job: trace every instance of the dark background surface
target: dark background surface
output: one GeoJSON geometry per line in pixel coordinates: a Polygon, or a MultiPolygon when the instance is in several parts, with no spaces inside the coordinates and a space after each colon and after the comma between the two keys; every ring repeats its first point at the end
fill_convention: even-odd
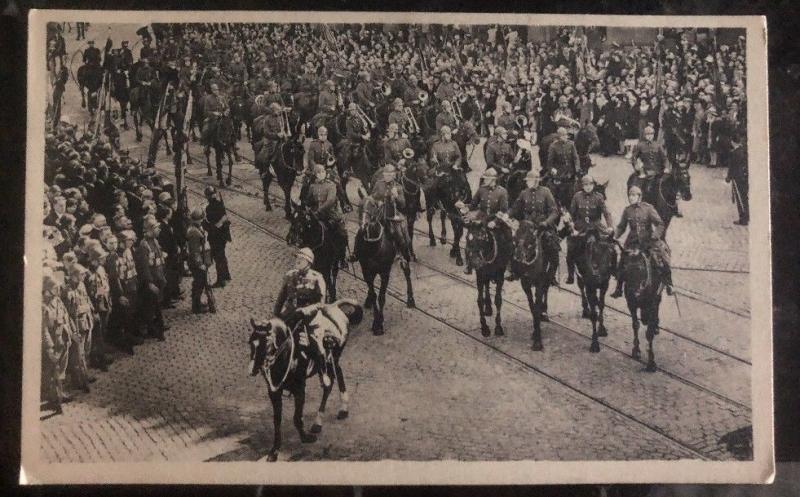
{"type": "MultiPolygon", "coordinates": [[[[226,10],[342,10],[501,12],[681,15],[766,15],[768,20],[771,203],[773,266],[775,413],[775,448],[777,461],[800,461],[800,438],[796,423],[800,409],[800,342],[798,302],[800,202],[798,196],[798,117],[800,85],[800,2],[753,0],[622,1],[494,2],[465,1],[447,2],[437,0],[422,2],[328,0],[322,3],[305,0],[213,2],[209,1],[147,0],[85,1],[3,0],[0,18],[0,151],[0,207],[0,220],[2,311],[0,340],[0,487],[22,495],[88,496],[93,495],[171,495],[175,497],[203,495],[317,495],[322,496],[415,494],[476,496],[489,495],[537,496],[542,495],[598,495],[599,488],[591,486],[404,488],[321,488],[187,487],[18,487],[20,452],[20,425],[24,227],[27,18],[29,8],[95,9],[226,10]]],[[[681,490],[643,486],[618,486],[608,489],[608,495],[677,495],[681,490]]],[[[691,490],[691,495],[732,495],[730,487],[707,486],[691,490]]],[[[754,495],[758,490],[745,488],[733,489],[737,495],[754,495]]]]}

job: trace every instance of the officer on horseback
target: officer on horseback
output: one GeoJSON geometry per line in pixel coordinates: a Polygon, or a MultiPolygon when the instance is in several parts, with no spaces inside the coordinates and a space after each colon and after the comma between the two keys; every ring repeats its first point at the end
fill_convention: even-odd
{"type": "Polygon", "coordinates": [[[408,148],[412,148],[409,139],[399,135],[400,124],[394,123],[390,123],[387,129],[387,138],[384,144],[384,159],[387,163],[398,164],[403,158],[403,151],[408,148]]]}
{"type": "MultiPolygon", "coordinates": [[[[371,189],[371,196],[384,210],[384,220],[390,237],[401,254],[406,261],[410,260],[410,249],[411,243],[406,219],[399,211],[405,207],[405,197],[402,187],[396,180],[397,170],[394,164],[388,163],[383,169],[382,177],[377,180],[371,189]]],[[[351,261],[358,260],[357,254],[354,253],[351,261]]]]}
{"type": "Polygon", "coordinates": [[[568,277],[566,283],[570,284],[574,283],[574,274],[577,255],[582,251],[589,236],[609,231],[613,225],[613,221],[605,203],[605,197],[599,192],[594,191],[595,181],[591,175],[587,174],[581,178],[581,189],[573,196],[569,211],[574,224],[575,234],[567,238],[567,259],[568,277]],[[601,219],[605,219],[605,226],[601,224],[601,219]]]}
{"type": "Polygon", "coordinates": [[[570,196],[572,195],[573,181],[576,175],[580,173],[580,163],[578,154],[575,145],[569,138],[567,129],[563,127],[559,127],[557,131],[558,135],[558,139],[551,144],[548,150],[547,157],[546,174],[553,185],[553,192],[562,209],[570,202],[570,196]]]}
{"type": "Polygon", "coordinates": [[[328,119],[335,115],[337,107],[337,97],[335,93],[335,82],[329,79],[325,81],[323,89],[319,92],[318,101],[318,109],[321,114],[325,114],[328,119]]]}
{"type": "Polygon", "coordinates": [[[395,123],[400,130],[406,122],[406,115],[403,109],[404,109],[403,100],[399,97],[394,99],[392,106],[393,108],[392,112],[388,115],[388,127],[395,123]]]}
{"type": "Polygon", "coordinates": [[[366,124],[360,116],[356,102],[351,102],[348,107],[348,115],[346,121],[346,140],[345,145],[348,152],[346,156],[348,160],[352,160],[363,151],[366,144],[370,137],[369,131],[366,127],[366,124]]]}
{"type": "Polygon", "coordinates": [[[348,243],[348,237],[342,213],[339,209],[336,184],[328,178],[328,172],[324,165],[318,163],[313,166],[314,182],[309,186],[304,198],[304,204],[310,207],[318,219],[327,224],[336,239],[334,245],[338,250],[337,259],[346,266],[345,256],[348,243]]]}
{"type": "MultiPolygon", "coordinates": [[[[536,171],[529,171],[525,178],[527,188],[522,191],[509,212],[510,217],[520,220],[527,220],[535,224],[540,230],[542,234],[542,245],[553,275],[559,263],[559,240],[555,228],[559,215],[559,211],[551,191],[546,186],[540,185],[540,178],[536,171]]],[[[516,280],[519,276],[512,271],[506,279],[510,281],[516,280]]]]}
{"type": "Polygon", "coordinates": [[[644,131],[644,139],[639,141],[633,149],[631,160],[635,171],[629,180],[628,187],[638,183],[646,199],[653,199],[653,188],[657,181],[668,169],[667,155],[663,147],[654,141],[655,135],[654,127],[648,125],[644,131]]]}
{"type": "Polygon", "coordinates": [[[451,129],[457,128],[457,123],[453,111],[451,102],[447,100],[442,101],[441,111],[437,115],[435,119],[435,126],[437,131],[441,133],[443,127],[447,127],[451,129]]]}
{"type": "Polygon", "coordinates": [[[311,268],[314,261],[313,251],[305,246],[298,251],[294,268],[286,273],[283,280],[281,289],[274,305],[273,314],[283,320],[292,330],[302,318],[294,312],[299,308],[323,302],[325,301],[327,292],[323,276],[311,268]]]}
{"type": "Polygon", "coordinates": [[[496,127],[494,135],[489,138],[485,146],[485,156],[487,168],[492,168],[498,171],[507,172],[513,156],[512,148],[507,141],[508,134],[508,130],[502,126],[496,127]]]}
{"type": "Polygon", "coordinates": [[[451,173],[455,170],[460,170],[462,159],[462,155],[457,143],[452,140],[452,132],[450,126],[443,126],[440,131],[440,139],[432,144],[430,151],[430,163],[434,165],[440,173],[451,173]]]}
{"type": "Polygon", "coordinates": [[[87,42],[89,46],[84,50],[83,55],[83,63],[86,64],[96,66],[100,66],[101,62],[101,53],[99,49],[95,45],[94,40],[88,40],[87,42]]]}
{"type": "MultiPolygon", "coordinates": [[[[505,188],[497,184],[497,179],[498,175],[496,170],[489,168],[484,173],[482,177],[484,183],[480,187],[470,203],[469,208],[475,221],[485,224],[491,230],[496,230],[495,232],[499,234],[505,234],[507,238],[510,238],[510,229],[504,222],[498,223],[494,220],[499,213],[505,213],[508,209],[509,205],[508,194],[505,188]]],[[[464,270],[465,275],[473,273],[468,260],[464,270]]]]}
{"type": "MultiPolygon", "coordinates": [[[[655,264],[658,269],[668,295],[672,295],[672,283],[670,263],[670,249],[662,238],[664,230],[664,224],[654,207],[646,202],[642,201],[642,191],[637,185],[629,187],[628,198],[630,203],[623,212],[619,223],[614,233],[615,238],[620,238],[626,230],[630,230],[624,245],[625,249],[636,248],[643,250],[648,250],[655,264]]],[[[611,297],[616,298],[622,296],[624,280],[624,267],[627,255],[623,252],[617,272],[617,286],[611,297]]]]}

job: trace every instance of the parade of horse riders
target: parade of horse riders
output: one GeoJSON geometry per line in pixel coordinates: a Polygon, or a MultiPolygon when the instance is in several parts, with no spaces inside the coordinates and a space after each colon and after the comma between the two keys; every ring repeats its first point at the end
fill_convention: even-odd
{"type": "MultiPolygon", "coordinates": [[[[381,427],[399,441],[400,426],[428,423],[412,414],[428,409],[456,411],[474,393],[457,380],[468,377],[495,382],[503,367],[535,373],[548,399],[575,395],[602,427],[642,420],[636,428],[670,436],[667,448],[592,448],[586,458],[610,458],[685,457],[685,451],[715,460],[753,457],[747,436],[722,443],[722,434],[745,433],[749,422],[749,363],[747,110],[744,30],[501,25],[236,23],[82,24],[85,38],[74,39],[71,23],[49,23],[47,132],[45,140],[43,412],[54,413],[48,423],[65,422],[94,396],[114,395],[117,371],[165,367],[175,398],[260,433],[259,447],[229,452],[275,461],[322,438],[328,397],[336,384],[341,402],[329,429],[357,433],[351,445],[329,438],[305,458],[376,459],[389,453],[395,458],[462,456],[461,449],[373,447],[369,441],[381,427]],[[639,399],[690,398],[699,403],[710,393],[716,399],[707,422],[723,428],[697,435],[634,408],[639,399]],[[392,424],[370,414],[371,429],[352,427],[394,395],[397,405],[415,406],[392,424]],[[263,424],[263,394],[241,418],[222,410],[222,399],[248,407],[247,390],[267,392],[273,424],[263,424]],[[292,397],[295,436],[281,431],[282,401],[292,397]],[[309,429],[303,413],[306,401],[320,401],[309,429]],[[197,394],[200,378],[206,378],[215,395],[197,394]],[[248,375],[261,379],[243,387],[246,361],[248,375]],[[416,390],[430,381],[431,397],[416,390]]],[[[496,458],[562,458],[557,449],[514,447],[496,458]]],[[[497,393],[515,398],[528,388],[517,373],[521,386],[497,393]]],[[[168,402],[136,382],[147,402],[168,402]]],[[[560,437],[584,437],[576,420],[560,437]]],[[[503,410],[503,399],[485,408],[503,410]]],[[[69,460],[53,448],[53,460],[69,460]]]]}

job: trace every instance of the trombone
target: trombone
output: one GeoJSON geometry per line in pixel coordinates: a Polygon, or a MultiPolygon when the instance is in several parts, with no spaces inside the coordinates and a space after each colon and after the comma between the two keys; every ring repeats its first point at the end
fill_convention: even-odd
{"type": "MultiPolygon", "coordinates": [[[[284,134],[284,138],[288,138],[292,136],[290,120],[289,119],[288,111],[290,108],[282,104],[281,109],[281,133],[284,134]]],[[[281,103],[283,104],[283,97],[281,94],[281,103]]]]}
{"type": "Polygon", "coordinates": [[[449,101],[445,101],[450,103],[451,115],[453,116],[456,123],[456,127],[460,127],[461,124],[464,120],[462,112],[459,104],[458,103],[457,99],[449,101]]]}
{"type": "Polygon", "coordinates": [[[368,131],[376,126],[375,122],[370,119],[369,117],[357,103],[356,105],[356,109],[358,116],[361,120],[364,127],[366,131],[368,131]]]}
{"type": "Polygon", "coordinates": [[[408,107],[404,107],[404,112],[406,119],[406,128],[409,134],[420,134],[420,128],[412,110],[408,107]]]}

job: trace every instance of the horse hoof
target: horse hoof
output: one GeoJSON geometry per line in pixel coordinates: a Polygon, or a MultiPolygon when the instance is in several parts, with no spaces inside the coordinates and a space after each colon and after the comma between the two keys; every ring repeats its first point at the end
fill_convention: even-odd
{"type": "Polygon", "coordinates": [[[416,307],[414,298],[409,298],[406,304],[408,308],[414,308],[416,307]]]}
{"type": "Polygon", "coordinates": [[[226,183],[229,187],[232,183],[232,180],[230,176],[226,179],[226,183]]]}
{"type": "Polygon", "coordinates": [[[607,331],[605,327],[600,327],[598,334],[599,337],[607,337],[608,335],[607,331]]]}
{"type": "Polygon", "coordinates": [[[307,433],[303,434],[302,434],[300,438],[302,443],[312,443],[316,442],[317,438],[317,436],[312,434],[307,433]]]}
{"type": "Polygon", "coordinates": [[[657,368],[654,362],[649,362],[645,369],[646,372],[652,373],[657,371],[657,368]]]}
{"type": "Polygon", "coordinates": [[[375,336],[380,336],[384,334],[384,330],[382,325],[373,325],[372,329],[374,337],[375,336]]]}
{"type": "Polygon", "coordinates": [[[504,331],[502,327],[502,326],[497,325],[495,329],[495,336],[503,336],[505,335],[504,331]]]}
{"type": "Polygon", "coordinates": [[[437,245],[435,239],[430,239],[429,242],[429,246],[431,247],[435,247],[437,245]]]}
{"type": "Polygon", "coordinates": [[[416,254],[411,253],[413,254],[411,254],[411,259],[409,259],[413,262],[417,262],[417,258],[416,254]]]}
{"type": "Polygon", "coordinates": [[[456,259],[455,264],[460,267],[461,266],[463,266],[463,259],[459,256],[457,256],[456,259]]]}
{"type": "Polygon", "coordinates": [[[633,359],[638,360],[641,358],[641,354],[639,349],[633,349],[632,354],[631,354],[633,359]]]}
{"type": "Polygon", "coordinates": [[[310,432],[313,433],[317,434],[321,432],[322,428],[322,426],[316,423],[311,427],[310,432]]]}
{"type": "Polygon", "coordinates": [[[286,212],[284,217],[286,218],[284,219],[291,221],[292,217],[290,212],[286,212]]]}
{"type": "Polygon", "coordinates": [[[483,325],[481,329],[481,333],[483,337],[489,337],[491,334],[489,329],[488,326],[484,325],[483,325]]]}
{"type": "Polygon", "coordinates": [[[541,314],[540,321],[543,322],[550,322],[550,320],[548,314],[545,312],[541,314]]]}
{"type": "Polygon", "coordinates": [[[535,351],[541,351],[543,350],[543,346],[541,342],[542,341],[538,341],[534,340],[532,344],[532,350],[535,351]]]}
{"type": "Polygon", "coordinates": [[[265,204],[264,207],[266,212],[271,212],[273,210],[271,205],[267,204],[265,204]]]}
{"type": "Polygon", "coordinates": [[[447,240],[443,237],[441,237],[440,240],[440,244],[445,245],[447,242],[447,240]]]}
{"type": "Polygon", "coordinates": [[[209,169],[206,174],[207,177],[212,177],[213,175],[213,174],[209,169]]]}
{"type": "Polygon", "coordinates": [[[349,412],[346,410],[340,410],[337,414],[337,419],[339,420],[343,420],[349,417],[349,412]]]}
{"type": "Polygon", "coordinates": [[[270,462],[276,462],[278,457],[278,452],[276,451],[271,451],[267,456],[267,461],[270,462]]]}
{"type": "Polygon", "coordinates": [[[591,315],[589,310],[587,309],[583,309],[581,317],[586,319],[590,318],[591,315]]]}
{"type": "Polygon", "coordinates": [[[137,135],[136,140],[138,142],[142,142],[142,137],[141,135],[137,135]]]}
{"type": "Polygon", "coordinates": [[[593,341],[590,346],[590,352],[595,353],[599,353],[600,351],[599,343],[595,341],[593,341]]]}

